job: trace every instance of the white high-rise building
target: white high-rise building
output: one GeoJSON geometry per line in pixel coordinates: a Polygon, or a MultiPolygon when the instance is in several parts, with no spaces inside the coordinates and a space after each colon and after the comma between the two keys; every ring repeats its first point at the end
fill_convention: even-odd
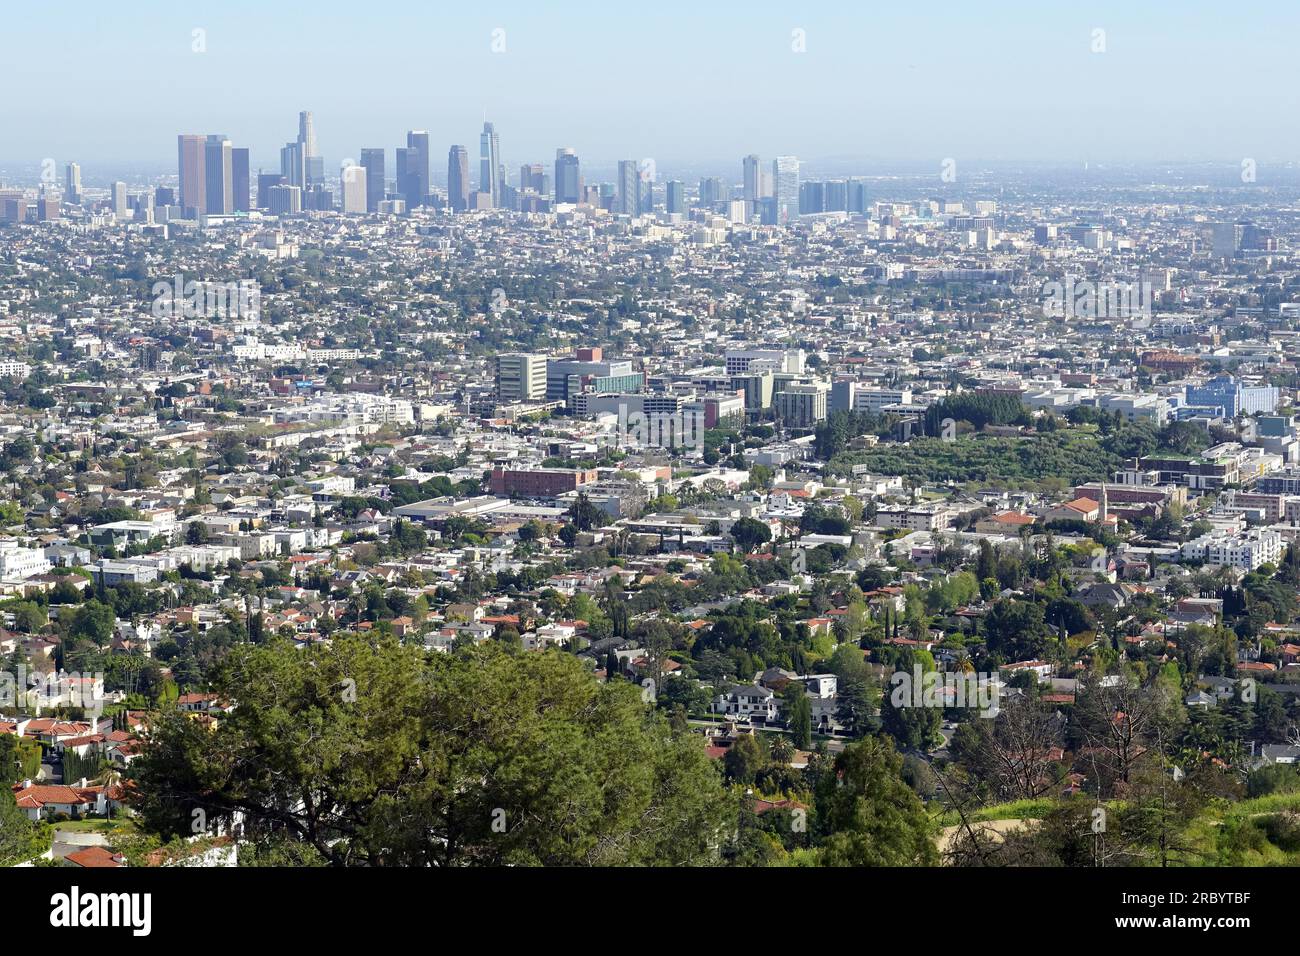
{"type": "Polygon", "coordinates": [[[367,170],[363,167],[355,164],[342,167],[340,174],[340,186],[342,209],[343,214],[365,214],[367,210],[367,170]]]}

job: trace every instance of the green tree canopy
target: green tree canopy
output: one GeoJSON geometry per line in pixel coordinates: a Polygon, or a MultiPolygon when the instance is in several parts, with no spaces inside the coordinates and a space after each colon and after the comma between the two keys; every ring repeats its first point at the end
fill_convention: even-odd
{"type": "Polygon", "coordinates": [[[706,757],[701,737],[671,732],[666,717],[645,706],[638,689],[627,682],[599,683],[576,658],[562,653],[514,654],[495,643],[444,656],[397,644],[345,637],[303,654],[284,641],[235,648],[217,672],[213,689],[238,705],[213,731],[174,711],[160,718],[138,767],[141,824],[164,837],[189,833],[196,808],[212,819],[243,811],[249,838],[258,843],[290,834],[332,865],[684,865],[716,862],[725,805],[720,775],[706,757]]]}

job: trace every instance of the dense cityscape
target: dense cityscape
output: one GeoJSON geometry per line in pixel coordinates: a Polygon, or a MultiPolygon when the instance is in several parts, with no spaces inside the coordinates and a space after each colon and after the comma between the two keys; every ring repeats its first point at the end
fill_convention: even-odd
{"type": "Polygon", "coordinates": [[[1238,867],[1300,864],[1300,229],[1300,176],[1261,164],[990,164],[947,158],[903,168],[743,153],[725,170],[637,157],[589,162],[575,147],[508,164],[509,130],[485,119],[477,141],[418,129],[326,165],[312,110],[301,111],[273,169],[250,161],[275,151],[192,129],[176,133],[175,168],[158,175],[66,159],[0,170],[0,809],[0,865],[19,868],[615,866],[1238,867]]]}

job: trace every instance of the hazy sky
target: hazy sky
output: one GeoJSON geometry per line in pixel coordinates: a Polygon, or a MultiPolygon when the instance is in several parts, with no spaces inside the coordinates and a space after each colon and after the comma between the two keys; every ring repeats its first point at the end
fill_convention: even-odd
{"type": "Polygon", "coordinates": [[[312,109],[327,169],[366,146],[396,147],[410,127],[430,130],[436,170],[452,142],[467,145],[475,168],[483,115],[495,122],[506,162],[551,161],[556,145],[573,145],[586,162],[655,156],[662,165],[785,153],[816,159],[1147,161],[1300,159],[1296,103],[1300,63],[1294,52],[1300,5],[1280,2],[848,2],[805,4],[770,2],[416,2],[412,0],[223,0],[219,2],[64,0],[56,4],[6,4],[4,57],[0,59],[0,161],[79,160],[89,175],[94,162],[175,163],[175,134],[220,132],[252,150],[253,166],[277,166],[279,146],[296,135],[297,110],[312,109]],[[194,29],[206,30],[206,52],[192,52],[194,29]],[[1093,53],[1095,29],[1104,30],[1105,52],[1093,53]],[[496,29],[504,31],[504,53],[491,50],[496,29]],[[794,52],[796,29],[804,31],[807,52],[794,52]]]}

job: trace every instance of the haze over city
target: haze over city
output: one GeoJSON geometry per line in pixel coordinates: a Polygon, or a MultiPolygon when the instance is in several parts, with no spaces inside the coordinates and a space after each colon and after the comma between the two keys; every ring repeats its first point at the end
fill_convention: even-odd
{"type": "Polygon", "coordinates": [[[968,3],[818,5],[807,8],[765,0],[740,7],[676,2],[619,7],[600,3],[435,4],[408,2],[282,4],[138,2],[120,5],[74,0],[60,5],[57,31],[48,7],[19,3],[6,10],[6,31],[13,40],[0,64],[0,80],[9,91],[0,160],[10,166],[51,156],[93,163],[166,163],[179,128],[219,129],[253,149],[253,165],[270,165],[296,111],[314,109],[323,153],[333,166],[365,145],[393,144],[406,128],[429,129],[436,142],[461,142],[487,117],[508,133],[502,146],[510,163],[542,160],[564,144],[600,163],[631,155],[699,165],[732,158],[740,151],[797,154],[811,161],[1047,160],[1070,163],[1230,160],[1244,156],[1280,163],[1300,157],[1300,129],[1291,121],[1296,80],[1291,44],[1300,16],[1295,6],[1253,2],[1234,4],[1010,3],[995,17],[968,3]],[[204,52],[193,52],[199,29],[204,52]]]}

